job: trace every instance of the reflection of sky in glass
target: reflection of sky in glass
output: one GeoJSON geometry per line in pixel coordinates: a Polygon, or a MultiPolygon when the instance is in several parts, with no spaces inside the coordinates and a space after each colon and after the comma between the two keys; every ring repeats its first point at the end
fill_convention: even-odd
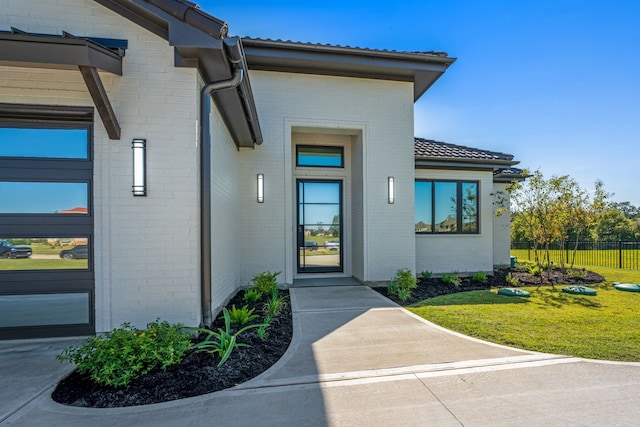
{"type": "Polygon", "coordinates": [[[332,167],[342,167],[342,149],[339,147],[308,147],[298,146],[298,165],[303,166],[332,167]]]}
{"type": "Polygon", "coordinates": [[[80,207],[86,209],[88,206],[88,188],[86,183],[60,183],[38,182],[0,182],[0,213],[22,214],[37,213],[55,213],[80,207]]]}
{"type": "Polygon", "coordinates": [[[454,182],[435,182],[435,220],[436,224],[440,223],[447,219],[450,215],[456,215],[456,196],[457,184],[454,182]]]}
{"type": "Polygon", "coordinates": [[[299,182],[300,211],[300,215],[305,217],[299,219],[306,224],[321,224],[329,225],[333,222],[333,218],[340,213],[340,183],[299,182]]]}
{"type": "Polygon", "coordinates": [[[432,211],[431,207],[432,193],[432,183],[424,181],[415,181],[415,220],[416,224],[422,221],[427,225],[431,225],[431,217],[432,211]]]}
{"type": "Polygon", "coordinates": [[[0,127],[0,156],[9,157],[61,158],[87,159],[88,155],[87,129],[38,129],[6,128],[0,127]]]}

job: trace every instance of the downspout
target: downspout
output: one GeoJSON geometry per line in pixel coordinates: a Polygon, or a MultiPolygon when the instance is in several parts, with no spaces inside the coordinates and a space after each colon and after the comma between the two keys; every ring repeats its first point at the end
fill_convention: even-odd
{"type": "MultiPolygon", "coordinates": [[[[200,187],[201,243],[201,294],[202,326],[210,326],[212,322],[212,315],[211,304],[212,300],[211,287],[212,280],[211,261],[211,178],[212,174],[211,157],[210,123],[211,97],[214,92],[237,87],[243,80],[243,70],[237,67],[232,78],[225,80],[207,83],[200,91],[200,171],[201,183],[200,187]]],[[[227,53],[229,61],[236,65],[241,64],[242,54],[237,47],[239,43],[233,44],[233,38],[231,43],[224,43],[229,49],[227,53]]]]}

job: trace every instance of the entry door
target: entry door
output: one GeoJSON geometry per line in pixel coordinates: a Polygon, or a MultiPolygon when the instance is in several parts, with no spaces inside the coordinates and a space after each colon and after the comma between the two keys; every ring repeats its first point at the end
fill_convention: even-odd
{"type": "Polygon", "coordinates": [[[298,273],[312,273],[343,272],[342,185],[342,180],[323,180],[297,179],[297,257],[298,273]]]}

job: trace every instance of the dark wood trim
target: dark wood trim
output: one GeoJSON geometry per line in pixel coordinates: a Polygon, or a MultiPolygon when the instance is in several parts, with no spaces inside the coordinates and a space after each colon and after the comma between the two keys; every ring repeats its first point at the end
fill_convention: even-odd
{"type": "Polygon", "coordinates": [[[113,140],[119,140],[121,137],[121,129],[108,97],[96,68],[84,66],[79,66],[80,71],[102,121],[107,131],[109,138],[113,140]]]}

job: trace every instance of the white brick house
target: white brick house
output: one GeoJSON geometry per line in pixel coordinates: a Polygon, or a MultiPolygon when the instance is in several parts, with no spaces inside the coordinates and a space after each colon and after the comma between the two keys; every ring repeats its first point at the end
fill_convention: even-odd
{"type": "Polygon", "coordinates": [[[423,155],[418,148],[443,146],[413,137],[413,104],[455,61],[441,52],[407,53],[228,37],[226,23],[181,0],[0,0],[0,198],[0,239],[31,245],[34,254],[28,259],[0,259],[0,338],[86,334],[107,331],[126,321],[139,326],[156,318],[193,325],[207,323],[233,293],[261,271],[281,271],[279,278],[285,287],[308,277],[352,277],[364,283],[390,280],[397,269],[473,272],[509,262],[509,218],[493,216],[493,197],[515,173],[512,155],[470,149],[452,158],[448,152],[423,155]],[[88,259],[61,260],[56,249],[43,242],[85,238],[89,243],[88,259]],[[443,233],[438,194],[459,197],[456,207],[447,206],[450,222],[443,233]],[[133,141],[145,142],[146,162],[134,165],[133,141]],[[433,188],[427,202],[416,189],[433,188]],[[133,169],[144,165],[146,180],[134,181],[143,176],[133,169]],[[419,212],[426,217],[416,234],[419,212]],[[77,214],[56,214],[74,208],[77,214]]]}

